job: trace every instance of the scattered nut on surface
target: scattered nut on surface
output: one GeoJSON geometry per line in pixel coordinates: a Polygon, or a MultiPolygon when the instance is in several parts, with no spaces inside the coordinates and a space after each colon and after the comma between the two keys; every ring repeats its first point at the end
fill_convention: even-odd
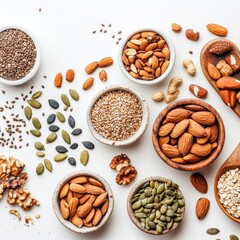
{"type": "Polygon", "coordinates": [[[20,221],[21,219],[21,215],[19,211],[15,209],[10,209],[9,212],[11,214],[13,214],[17,216],[20,221]]]}
{"type": "Polygon", "coordinates": [[[186,37],[190,40],[193,41],[197,41],[199,39],[200,35],[200,34],[197,30],[191,29],[187,29],[185,33],[186,37]]]}
{"type": "Polygon", "coordinates": [[[189,84],[189,91],[195,95],[196,97],[201,98],[205,98],[207,95],[208,91],[204,88],[200,86],[195,84],[191,84],[190,86],[189,84]]]}
{"type": "Polygon", "coordinates": [[[182,28],[179,24],[175,23],[172,23],[171,28],[173,29],[171,30],[175,32],[179,32],[183,29],[182,28]]]}
{"type": "Polygon", "coordinates": [[[183,61],[183,65],[187,70],[188,74],[191,76],[195,76],[196,72],[196,68],[192,60],[190,59],[184,59],[183,61]]]}
{"type": "Polygon", "coordinates": [[[162,91],[158,91],[160,92],[156,92],[152,97],[152,100],[156,102],[160,102],[164,100],[165,96],[163,92],[162,91]]]}

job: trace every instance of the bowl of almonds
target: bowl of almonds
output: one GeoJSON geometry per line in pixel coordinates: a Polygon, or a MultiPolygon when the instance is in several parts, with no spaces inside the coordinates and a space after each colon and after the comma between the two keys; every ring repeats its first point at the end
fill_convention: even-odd
{"type": "Polygon", "coordinates": [[[174,65],[175,59],[175,49],[173,44],[170,38],[166,34],[161,31],[148,28],[143,29],[135,31],[127,36],[126,39],[119,48],[118,59],[119,65],[121,70],[126,77],[133,82],[145,85],[151,85],[156,84],[160,82],[166,78],[172,69],[174,65]]]}
{"type": "Polygon", "coordinates": [[[111,188],[105,179],[99,175],[93,172],[87,171],[76,171],[65,176],[58,184],[53,195],[52,203],[54,211],[59,221],[67,228],[75,232],[80,233],[87,233],[95,231],[102,227],[106,223],[110,216],[112,212],[114,204],[113,194],[111,188]]]}
{"type": "Polygon", "coordinates": [[[157,117],[153,125],[152,138],[153,145],[157,153],[162,160],[169,165],[174,168],[182,170],[191,171],[203,168],[209,165],[218,157],[222,150],[225,139],[225,130],[223,122],[217,111],[210,105],[204,101],[193,99],[185,99],[176,101],[168,105],[157,117]]]}

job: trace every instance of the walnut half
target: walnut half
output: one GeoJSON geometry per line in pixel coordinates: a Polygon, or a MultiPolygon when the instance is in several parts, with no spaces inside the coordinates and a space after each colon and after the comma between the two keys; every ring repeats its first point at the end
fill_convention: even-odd
{"type": "Polygon", "coordinates": [[[134,180],[137,174],[136,168],[131,165],[128,166],[123,168],[122,168],[118,174],[117,173],[116,180],[117,184],[122,185],[127,185],[134,180]]]}
{"type": "Polygon", "coordinates": [[[130,160],[126,154],[121,154],[119,155],[118,155],[114,157],[113,158],[110,163],[110,168],[112,169],[116,169],[118,171],[122,170],[121,169],[121,168],[126,167],[129,165],[130,161],[130,160]]]}

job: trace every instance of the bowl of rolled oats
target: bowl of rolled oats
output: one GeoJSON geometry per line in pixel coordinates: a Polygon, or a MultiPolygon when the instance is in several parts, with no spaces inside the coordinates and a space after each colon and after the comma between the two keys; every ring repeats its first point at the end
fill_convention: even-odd
{"type": "Polygon", "coordinates": [[[40,63],[40,58],[39,47],[36,40],[27,30],[21,27],[15,26],[7,26],[0,28],[0,82],[7,85],[20,85],[28,81],[33,78],[37,71],[39,67],[40,63]]]}
{"type": "Polygon", "coordinates": [[[135,90],[129,86],[121,85],[113,85],[105,88],[95,95],[89,106],[87,114],[88,126],[93,136],[98,140],[103,143],[114,146],[123,146],[128,145],[138,140],[144,133],[148,125],[149,119],[149,109],[145,99],[135,90]]]}
{"type": "Polygon", "coordinates": [[[137,30],[127,36],[120,46],[118,54],[118,60],[119,66],[121,70],[126,77],[133,82],[144,85],[151,85],[159,83],[167,77],[171,71],[174,65],[175,61],[175,50],[174,45],[170,38],[163,32],[157,29],[149,28],[145,28],[143,29],[137,30]]]}

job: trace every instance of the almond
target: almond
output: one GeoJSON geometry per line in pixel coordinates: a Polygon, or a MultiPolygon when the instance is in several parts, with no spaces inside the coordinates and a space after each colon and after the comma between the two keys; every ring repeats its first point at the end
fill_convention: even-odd
{"type": "Polygon", "coordinates": [[[101,221],[103,216],[101,210],[99,209],[97,209],[93,218],[92,222],[93,226],[94,226],[98,225],[100,221],[101,221]]]}
{"type": "Polygon", "coordinates": [[[90,177],[89,178],[88,180],[90,184],[91,183],[93,185],[104,189],[104,185],[100,182],[94,178],[90,177]]]}
{"type": "Polygon", "coordinates": [[[87,191],[87,189],[83,186],[79,184],[73,183],[71,183],[70,186],[70,190],[73,192],[82,193],[86,193],[87,191]]]}
{"type": "Polygon", "coordinates": [[[209,74],[212,79],[217,80],[220,78],[221,78],[221,74],[217,68],[216,67],[216,66],[211,63],[208,63],[207,68],[209,74]]]}
{"type": "Polygon", "coordinates": [[[170,139],[170,137],[168,136],[164,136],[166,137],[160,137],[158,142],[160,147],[164,144],[167,143],[169,143],[170,139]]]}
{"type": "Polygon", "coordinates": [[[179,138],[178,143],[178,148],[180,152],[183,156],[187,155],[190,151],[193,143],[193,138],[192,134],[186,132],[179,138]]]}
{"type": "Polygon", "coordinates": [[[215,123],[213,126],[210,126],[210,133],[209,142],[212,143],[216,141],[218,137],[218,127],[215,123]]]}
{"type": "Polygon", "coordinates": [[[107,212],[109,204],[109,202],[110,201],[106,200],[101,207],[102,216],[103,214],[104,216],[106,212],[107,212]]]}
{"type": "Polygon", "coordinates": [[[206,127],[208,128],[205,128],[206,134],[207,134],[206,137],[201,138],[197,138],[196,141],[198,144],[203,144],[207,143],[209,139],[211,134],[211,130],[210,127],[206,127]]]}
{"type": "Polygon", "coordinates": [[[129,59],[128,58],[124,52],[122,55],[122,60],[125,65],[130,65],[129,59]]]}
{"type": "Polygon", "coordinates": [[[98,66],[101,67],[105,67],[109,66],[113,64],[113,59],[110,57],[104,57],[106,58],[102,58],[98,63],[98,66]]]}
{"type": "Polygon", "coordinates": [[[147,53],[147,51],[151,51],[157,48],[158,44],[156,43],[152,43],[148,45],[145,50],[147,53]]]}
{"type": "Polygon", "coordinates": [[[99,72],[99,77],[101,81],[106,81],[107,79],[107,72],[104,70],[103,70],[99,72]]]}
{"type": "Polygon", "coordinates": [[[187,119],[183,119],[183,120],[177,123],[174,127],[170,135],[173,138],[177,138],[183,134],[188,127],[189,125],[189,120],[187,119]]]}
{"type": "Polygon", "coordinates": [[[216,120],[215,116],[212,112],[206,111],[200,111],[193,113],[190,117],[198,123],[204,125],[212,125],[214,124],[216,120]]]}
{"type": "Polygon", "coordinates": [[[202,193],[207,193],[208,189],[208,185],[206,180],[202,174],[200,173],[195,173],[190,176],[190,180],[192,184],[195,188],[197,190],[202,193]]]}
{"type": "Polygon", "coordinates": [[[92,204],[88,201],[82,205],[80,205],[77,209],[77,216],[81,218],[84,218],[88,215],[92,208],[92,204]]]}
{"type": "Polygon", "coordinates": [[[62,85],[62,79],[63,81],[62,73],[57,73],[59,74],[56,74],[54,81],[54,83],[55,87],[60,88],[62,85]]]}
{"type": "Polygon", "coordinates": [[[87,90],[91,88],[92,87],[94,82],[94,78],[92,77],[91,77],[87,79],[84,83],[82,87],[83,90],[87,90]]]}
{"type": "Polygon", "coordinates": [[[168,123],[167,123],[163,125],[159,128],[158,135],[162,137],[167,136],[171,132],[175,125],[175,123],[170,122],[168,123]]]}
{"type": "Polygon", "coordinates": [[[171,162],[172,161],[179,164],[186,164],[186,163],[183,158],[179,157],[175,158],[171,158],[171,162]]]}
{"type": "Polygon", "coordinates": [[[90,223],[92,221],[96,211],[95,208],[92,208],[88,215],[86,216],[85,221],[86,223],[90,223]]]}
{"type": "Polygon", "coordinates": [[[69,185],[67,182],[62,188],[59,194],[59,198],[61,199],[65,197],[68,193],[69,189],[69,185]]]}
{"type": "Polygon", "coordinates": [[[209,31],[214,34],[218,36],[222,36],[222,37],[226,36],[228,32],[227,28],[226,28],[222,26],[217,24],[211,24],[213,23],[209,24],[206,26],[209,31]]]}
{"type": "Polygon", "coordinates": [[[232,54],[228,56],[225,58],[225,59],[228,64],[229,64],[233,71],[234,72],[238,72],[240,69],[240,60],[236,55],[232,54]]]}
{"type": "Polygon", "coordinates": [[[227,76],[223,76],[225,77],[221,77],[216,83],[218,88],[223,89],[231,90],[235,90],[240,89],[240,80],[237,79],[233,77],[227,76]]]}
{"type": "Polygon", "coordinates": [[[173,29],[171,30],[175,32],[179,32],[183,29],[182,28],[179,24],[175,23],[172,23],[171,28],[173,29]]]}
{"type": "Polygon", "coordinates": [[[181,154],[178,148],[175,147],[169,144],[163,144],[161,149],[162,149],[163,152],[167,157],[172,158],[180,157],[181,155],[181,154]]]}
{"type": "Polygon", "coordinates": [[[162,39],[158,41],[158,49],[162,49],[163,48],[165,44],[165,40],[162,39]]]}
{"type": "Polygon", "coordinates": [[[66,79],[68,82],[72,82],[74,80],[75,74],[74,70],[72,69],[68,69],[66,73],[66,79]]]}
{"type": "Polygon", "coordinates": [[[70,200],[69,205],[69,210],[70,216],[69,214],[70,217],[74,216],[77,210],[79,201],[78,202],[78,198],[74,197],[70,200]]]}
{"type": "Polygon", "coordinates": [[[191,119],[188,121],[190,121],[189,126],[187,131],[193,135],[195,137],[205,137],[206,135],[205,129],[204,129],[202,125],[201,125],[195,121],[191,119]]]}
{"type": "Polygon", "coordinates": [[[98,63],[99,62],[95,61],[90,63],[85,67],[85,71],[87,74],[91,74],[92,73],[96,70],[98,66],[98,63]]]}
{"type": "Polygon", "coordinates": [[[208,92],[206,89],[200,86],[195,84],[191,84],[190,86],[189,84],[189,91],[195,95],[196,97],[201,98],[205,98],[208,92]]]}
{"type": "Polygon", "coordinates": [[[106,192],[101,194],[95,199],[95,200],[93,204],[93,207],[99,207],[106,199],[108,195],[108,193],[106,192]]]}
{"type": "Polygon", "coordinates": [[[158,59],[154,54],[152,57],[152,67],[153,69],[157,69],[159,65],[159,63],[158,59]]]}
{"type": "Polygon", "coordinates": [[[166,115],[166,119],[170,122],[172,122],[176,123],[181,121],[181,120],[189,118],[192,113],[191,111],[181,108],[177,108],[172,110],[166,115]]]}
{"type": "Polygon", "coordinates": [[[207,214],[210,206],[210,201],[206,198],[199,198],[196,204],[196,215],[199,220],[203,219],[207,214]]]}
{"type": "Polygon", "coordinates": [[[70,200],[74,197],[72,191],[69,190],[67,195],[66,198],[67,203],[69,204],[70,200]]]}
{"type": "Polygon", "coordinates": [[[191,29],[187,29],[185,33],[186,37],[190,40],[193,41],[197,41],[198,40],[200,35],[198,31],[191,29]]]}
{"type": "Polygon", "coordinates": [[[71,179],[70,183],[76,183],[81,184],[89,182],[88,181],[87,177],[83,176],[79,176],[81,177],[76,177],[72,179],[71,179]]]}
{"type": "Polygon", "coordinates": [[[105,192],[103,189],[104,188],[99,187],[89,184],[87,185],[85,185],[86,191],[88,193],[94,195],[99,195],[105,192]]]}
{"type": "Polygon", "coordinates": [[[70,213],[69,210],[69,206],[65,199],[61,199],[60,202],[60,210],[62,215],[64,219],[67,219],[68,218],[70,213]]]}
{"type": "Polygon", "coordinates": [[[188,163],[192,163],[197,162],[203,159],[202,158],[202,157],[194,155],[195,154],[188,153],[190,154],[185,155],[183,158],[184,161],[188,163]]]}
{"type": "Polygon", "coordinates": [[[205,108],[199,105],[191,104],[187,104],[189,105],[185,105],[184,108],[188,110],[196,112],[194,111],[202,111],[207,110],[205,108]]]}
{"type": "Polygon", "coordinates": [[[168,67],[170,62],[168,61],[170,60],[165,60],[167,61],[164,61],[161,67],[161,74],[162,74],[166,71],[168,67]]]}
{"type": "Polygon", "coordinates": [[[88,202],[88,198],[89,199],[91,195],[89,194],[85,194],[84,196],[80,198],[79,203],[81,205],[85,203],[87,200],[88,202]]]}
{"type": "Polygon", "coordinates": [[[79,217],[78,216],[76,213],[71,219],[71,221],[75,226],[79,227],[79,228],[83,226],[83,220],[79,217]]]}
{"type": "Polygon", "coordinates": [[[191,153],[198,156],[203,157],[207,156],[211,153],[212,149],[211,145],[212,144],[208,143],[202,145],[197,143],[194,143],[192,146],[191,151],[190,149],[190,153],[191,153]]]}
{"type": "Polygon", "coordinates": [[[235,106],[236,102],[236,91],[232,90],[220,90],[219,94],[225,104],[229,107],[233,108],[235,106]]]}
{"type": "Polygon", "coordinates": [[[226,40],[219,40],[219,41],[212,45],[209,51],[214,54],[219,55],[221,55],[230,51],[232,48],[231,44],[226,40]]]}

